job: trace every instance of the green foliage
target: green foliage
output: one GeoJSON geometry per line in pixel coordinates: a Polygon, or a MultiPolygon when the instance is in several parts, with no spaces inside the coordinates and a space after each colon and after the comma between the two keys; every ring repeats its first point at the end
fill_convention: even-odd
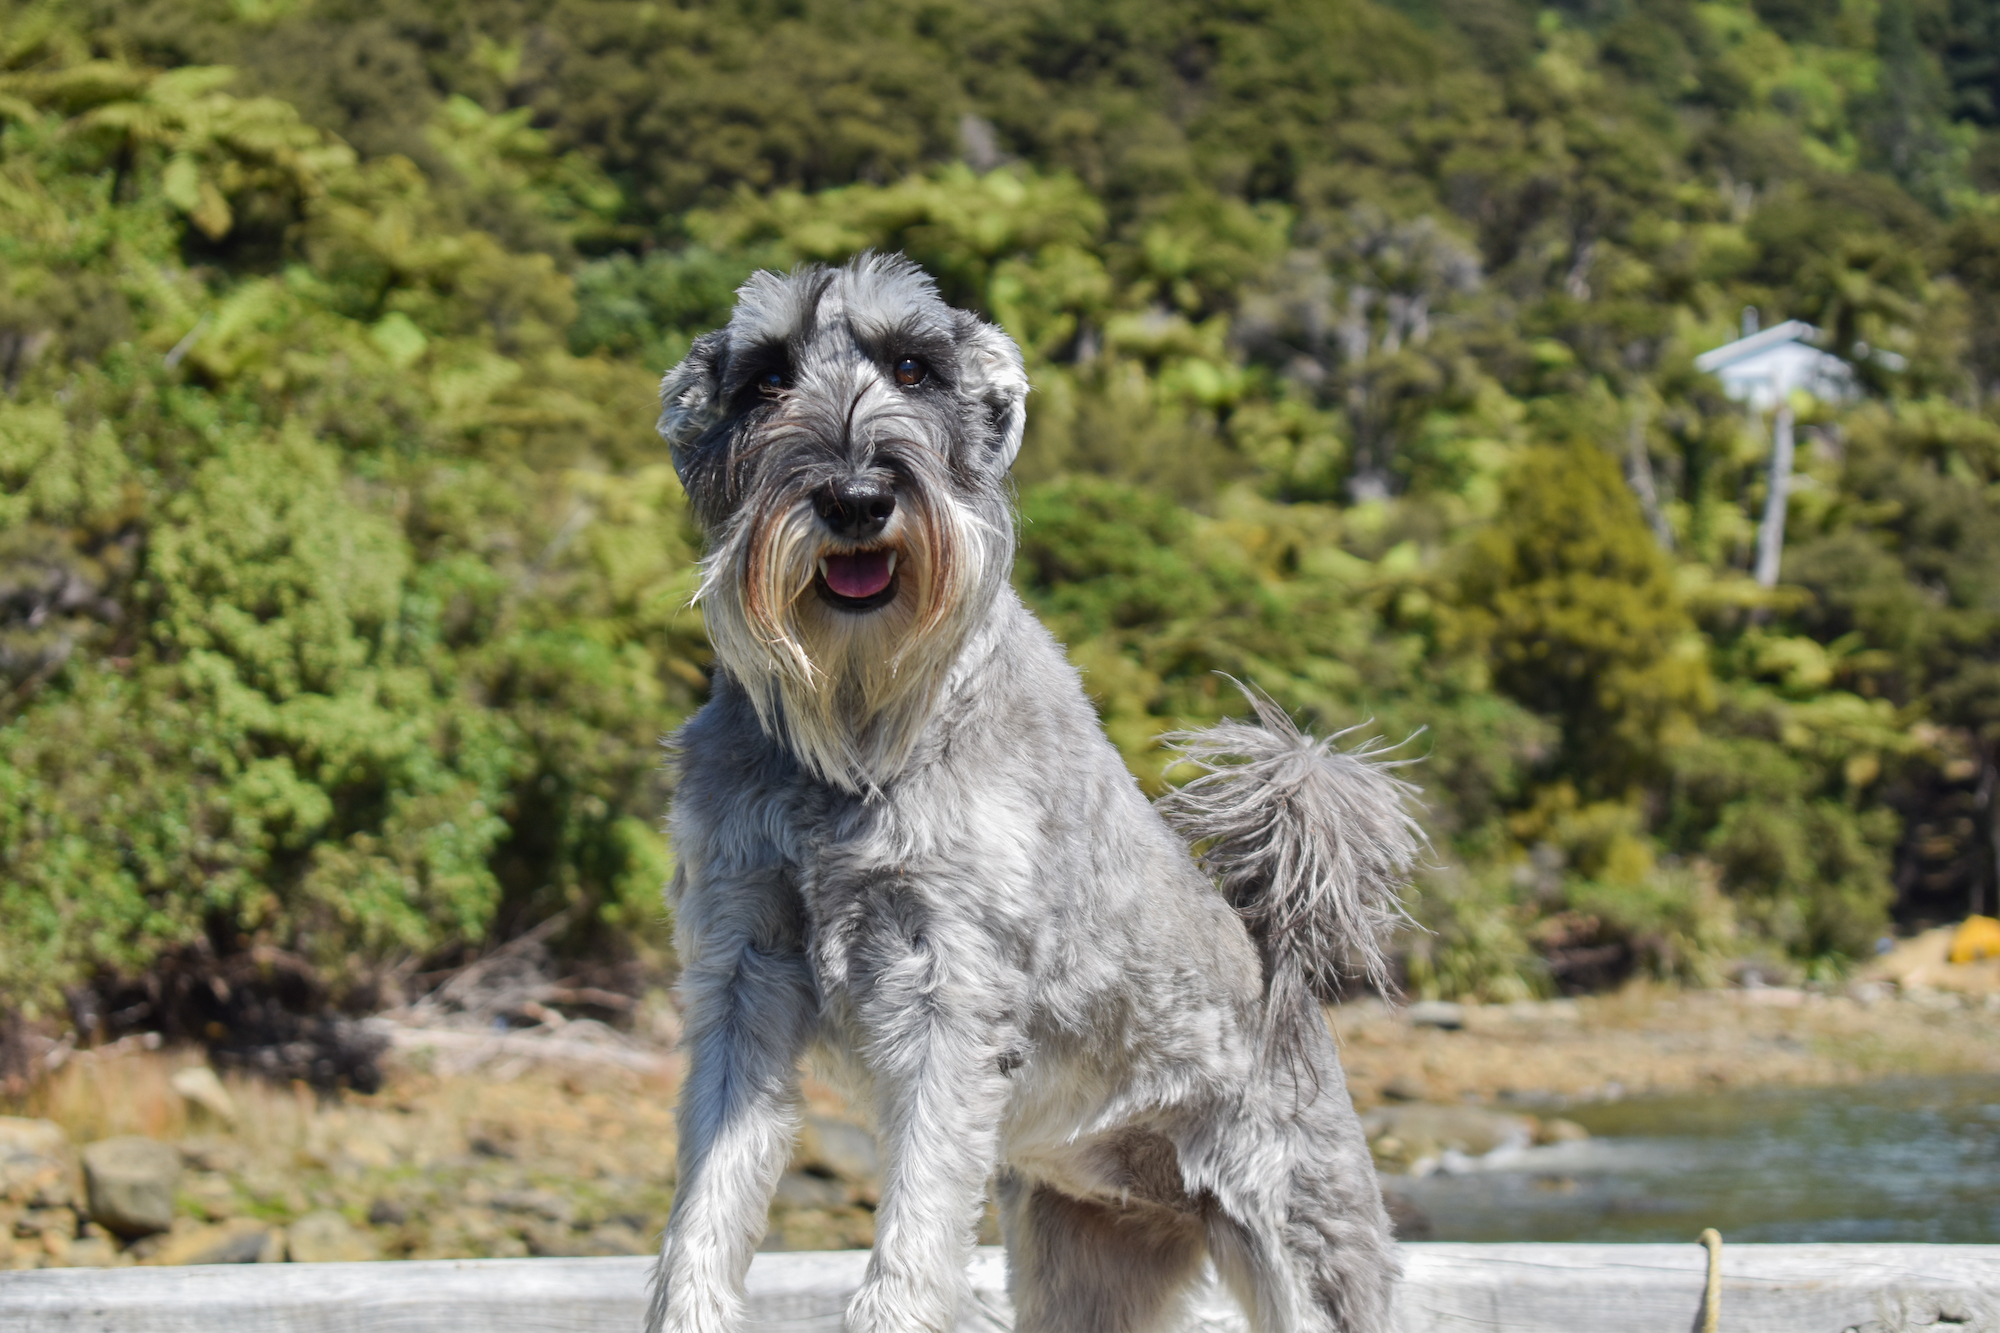
{"type": "Polygon", "coordinates": [[[606,926],[654,933],[632,881],[660,871],[653,742],[701,689],[699,642],[679,620],[691,551],[670,472],[623,447],[613,404],[645,404],[645,377],[560,350],[574,305],[554,267],[441,217],[421,176],[396,159],[366,164],[277,104],[231,99],[221,74],[71,62],[53,43],[8,80],[4,151],[15,396],[0,407],[0,514],[11,608],[1,639],[9,712],[0,732],[0,783],[9,792],[0,840],[0,995],[47,1006],[57,989],[104,971],[139,973],[163,952],[280,945],[356,982],[393,958],[481,942],[508,920],[574,902],[604,904],[606,926]],[[182,259],[192,246],[243,265],[204,272],[182,259]]]}
{"type": "Polygon", "coordinates": [[[285,947],[344,978],[485,943],[570,906],[568,950],[602,952],[660,941],[657,740],[704,697],[708,657],[690,595],[694,540],[652,423],[652,388],[755,268],[902,249],[1023,344],[1036,387],[1022,460],[1020,589],[1069,646],[1112,734],[1146,784],[1173,780],[1156,736],[1240,706],[1217,672],[1254,681],[1315,725],[1410,739],[1442,863],[1419,899],[1408,976],[1421,993],[1508,997],[1644,973],[1707,983],[1735,951],[1786,951],[1825,970],[1870,947],[1890,911],[1936,916],[1999,888],[1989,840],[2000,786],[2000,338],[2000,139],[1990,17],[1979,5],[1724,3],[1532,7],[1508,0],[1006,3],[486,0],[394,7],[372,0],[52,0],[0,9],[0,1005],[43,1005],[92,974],[142,972],[163,954],[285,947]],[[1691,363],[1735,332],[1743,306],[1813,322],[1855,372],[1859,402],[1804,404],[1781,589],[1746,577],[1766,487],[1767,434],[1691,363]]]}
{"type": "Polygon", "coordinates": [[[1503,877],[1426,876],[1414,893],[1413,916],[1420,930],[1413,935],[1404,961],[1410,992],[1420,999],[1459,998],[1490,1002],[1506,1002],[1534,998],[1550,989],[1546,964],[1530,943],[1526,929],[1532,916],[1503,877]]]}
{"type": "Polygon", "coordinates": [[[1592,444],[1531,448],[1515,465],[1504,488],[1500,516],[1471,539],[1458,585],[1466,608],[1462,632],[1482,642],[1500,688],[1536,711],[1560,719],[1566,750],[1562,766],[1591,790],[1618,794],[1660,769],[1663,749],[1687,738],[1708,702],[1708,664],[1663,555],[1609,454],[1592,444]]]}

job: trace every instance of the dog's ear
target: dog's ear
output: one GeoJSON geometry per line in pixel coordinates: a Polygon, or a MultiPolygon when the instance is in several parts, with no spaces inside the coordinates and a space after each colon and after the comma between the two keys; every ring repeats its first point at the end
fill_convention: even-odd
{"type": "Polygon", "coordinates": [[[685,485],[689,452],[697,439],[722,416],[719,373],[727,348],[727,330],[719,330],[697,337],[685,359],[664,377],[660,390],[662,410],[657,429],[670,446],[676,470],[685,485]]]}
{"type": "Polygon", "coordinates": [[[963,391],[983,406],[992,430],[990,440],[996,471],[1004,472],[1011,466],[1021,447],[1025,425],[1025,399],[1030,386],[1018,345],[1002,330],[962,311],[957,313],[957,331],[961,362],[960,381],[963,391]]]}

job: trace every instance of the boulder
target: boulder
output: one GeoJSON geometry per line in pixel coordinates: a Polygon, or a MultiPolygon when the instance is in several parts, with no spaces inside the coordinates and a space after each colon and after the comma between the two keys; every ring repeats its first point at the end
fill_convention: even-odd
{"type": "Polygon", "coordinates": [[[33,1156],[59,1161],[66,1155],[68,1144],[64,1131],[52,1121],[0,1115],[0,1159],[17,1155],[33,1156]]]}
{"type": "Polygon", "coordinates": [[[1466,1157],[1480,1157],[1500,1149],[1526,1146],[1533,1141],[1535,1123],[1528,1118],[1471,1106],[1410,1104],[1377,1108],[1362,1117],[1362,1124],[1379,1161],[1386,1165],[1413,1166],[1451,1153],[1466,1157]]]}
{"type": "Polygon", "coordinates": [[[1536,1129],[1535,1142],[1541,1145],[1548,1145],[1587,1140],[1590,1136],[1588,1130],[1574,1121],[1557,1116],[1541,1120],[1536,1129]]]}
{"type": "Polygon", "coordinates": [[[797,1159],[801,1165],[818,1167],[838,1178],[854,1183],[871,1184],[877,1181],[880,1171],[880,1159],[875,1137],[869,1130],[853,1124],[818,1115],[808,1115],[803,1126],[797,1159]]]}
{"type": "Polygon", "coordinates": [[[206,1065],[191,1065],[179,1069],[171,1076],[170,1085],[179,1096],[192,1106],[198,1107],[227,1124],[236,1124],[239,1112],[233,1100],[212,1069],[206,1065]]]}
{"type": "Polygon", "coordinates": [[[70,1196],[69,1172],[70,1148],[62,1128],[47,1120],[0,1116],[0,1199],[46,1207],[66,1203],[70,1196]]]}
{"type": "Polygon", "coordinates": [[[774,1204],[787,1208],[808,1208],[835,1209],[843,1207],[848,1203],[848,1188],[838,1180],[805,1172],[791,1171],[780,1177],[775,1193],[774,1204]]]}
{"type": "Polygon", "coordinates": [[[125,1136],[98,1141],[85,1147],[82,1154],[89,1210],[92,1220],[121,1237],[136,1238],[168,1230],[174,1218],[174,1194],[182,1171],[180,1155],[170,1146],[140,1136],[125,1136]]]}
{"type": "Polygon", "coordinates": [[[381,1257],[373,1238],[354,1227],[339,1213],[327,1210],[309,1213],[292,1224],[287,1236],[290,1259],[295,1262],[349,1262],[374,1260],[381,1257]]]}

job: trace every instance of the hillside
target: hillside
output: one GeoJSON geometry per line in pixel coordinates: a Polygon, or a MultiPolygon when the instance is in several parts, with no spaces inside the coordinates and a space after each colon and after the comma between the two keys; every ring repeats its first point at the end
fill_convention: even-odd
{"type": "Polygon", "coordinates": [[[1313,725],[1412,736],[1438,853],[1404,957],[1412,991],[1503,1000],[1652,976],[1711,983],[1747,959],[1767,974],[1839,975],[1890,927],[1995,904],[2000,718],[2000,12],[1971,0],[1716,3],[1280,0],[605,3],[600,0],[263,0],[0,3],[0,1011],[18,1022],[265,1038],[321,1004],[386,1004],[423,975],[559,913],[565,966],[600,979],[663,961],[660,739],[702,700],[709,658],[690,594],[695,538],[652,422],[652,387],[753,268],[899,248],[1021,341],[1034,376],[1017,583],[1081,665],[1108,728],[1146,784],[1171,780],[1154,736],[1241,707],[1218,671],[1256,682],[1313,725]],[[1750,578],[1769,434],[1692,361],[1740,331],[1745,313],[1811,322],[1856,386],[1849,402],[1802,403],[1779,586],[1750,578]]]}

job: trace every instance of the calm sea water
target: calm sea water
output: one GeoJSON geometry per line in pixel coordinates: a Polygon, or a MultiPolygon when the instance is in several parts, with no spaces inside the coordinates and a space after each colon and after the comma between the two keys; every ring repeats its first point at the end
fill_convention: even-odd
{"type": "Polygon", "coordinates": [[[1689,1241],[1710,1225],[1734,1242],[1877,1242],[2000,1243],[2000,1078],[1910,1080],[1839,1089],[1770,1089],[1578,1106],[1562,1111],[1596,1136],[1587,1142],[1521,1150],[1462,1174],[1386,1180],[1384,1185],[1419,1205],[1433,1224],[1430,1239],[1472,1241],[1689,1241]]]}

